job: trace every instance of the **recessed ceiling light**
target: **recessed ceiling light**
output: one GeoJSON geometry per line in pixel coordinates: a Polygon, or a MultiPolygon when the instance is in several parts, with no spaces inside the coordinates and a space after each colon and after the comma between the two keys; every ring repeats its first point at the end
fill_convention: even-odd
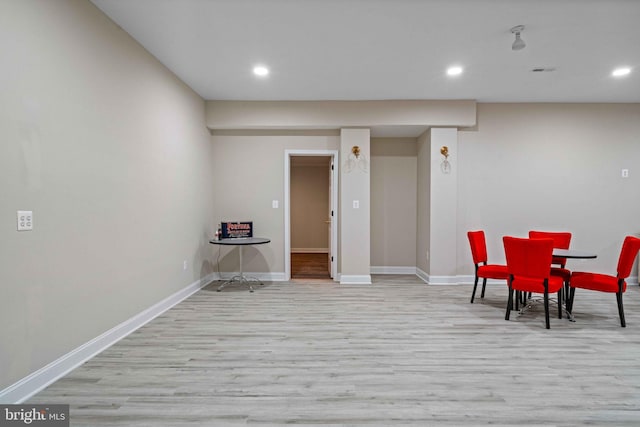
{"type": "Polygon", "coordinates": [[[268,75],[269,74],[269,70],[266,66],[260,65],[253,67],[253,73],[257,76],[263,77],[268,75]]]}
{"type": "Polygon", "coordinates": [[[630,74],[631,70],[630,68],[626,67],[616,68],[612,73],[612,76],[617,77],[621,77],[630,74]]]}
{"type": "Polygon", "coordinates": [[[452,66],[447,69],[447,75],[452,76],[457,76],[463,73],[463,68],[459,66],[452,66]]]}

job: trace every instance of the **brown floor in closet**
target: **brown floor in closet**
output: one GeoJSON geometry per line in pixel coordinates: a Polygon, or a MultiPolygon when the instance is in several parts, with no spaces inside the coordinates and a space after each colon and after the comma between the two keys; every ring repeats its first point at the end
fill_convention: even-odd
{"type": "Polygon", "coordinates": [[[291,253],[291,275],[292,279],[299,278],[329,278],[328,265],[328,257],[326,253],[291,253]]]}

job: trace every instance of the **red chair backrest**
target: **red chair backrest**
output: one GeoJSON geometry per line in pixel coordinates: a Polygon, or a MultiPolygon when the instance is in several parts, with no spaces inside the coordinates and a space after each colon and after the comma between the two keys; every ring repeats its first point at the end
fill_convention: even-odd
{"type": "MultiPolygon", "coordinates": [[[[533,231],[529,231],[529,238],[534,238],[538,239],[543,238],[551,238],[553,241],[554,248],[563,249],[569,249],[572,235],[570,232],[557,232],[535,231],[531,230],[533,231]]],[[[560,257],[552,257],[552,264],[559,264],[563,266],[566,264],[566,258],[560,257]]]]}
{"type": "Polygon", "coordinates": [[[529,231],[529,238],[533,239],[550,238],[553,240],[553,248],[562,249],[569,249],[572,235],[570,232],[556,232],[534,231],[529,231]]]}
{"type": "Polygon", "coordinates": [[[622,246],[618,264],[617,269],[617,277],[622,279],[626,279],[630,275],[634,260],[640,249],[640,239],[633,236],[626,236],[622,246]]]}
{"type": "Polygon", "coordinates": [[[467,233],[470,244],[473,260],[474,264],[485,263],[487,262],[487,253],[485,236],[484,231],[480,230],[478,231],[470,231],[467,233]]]}
{"type": "Polygon", "coordinates": [[[550,274],[550,269],[553,247],[553,239],[530,239],[505,236],[503,239],[508,272],[512,275],[533,278],[548,278],[550,274]]]}

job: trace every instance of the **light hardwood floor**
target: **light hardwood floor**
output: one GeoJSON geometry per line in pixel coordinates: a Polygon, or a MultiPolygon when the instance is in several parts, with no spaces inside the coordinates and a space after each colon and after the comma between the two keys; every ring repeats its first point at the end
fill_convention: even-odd
{"type": "Polygon", "coordinates": [[[414,276],[373,276],[373,285],[341,285],[324,282],[268,283],[251,294],[240,286],[217,293],[215,282],[34,396],[29,402],[71,404],[71,426],[217,426],[256,425],[393,426],[397,425],[498,426],[636,426],[640,425],[640,289],[632,284],[625,295],[627,328],[620,328],[614,295],[577,290],[574,308],[576,322],[551,317],[551,330],[544,329],[544,312],[541,305],[522,315],[513,313],[510,321],[505,321],[506,285],[489,286],[484,300],[469,305],[471,286],[427,286],[414,276]]]}

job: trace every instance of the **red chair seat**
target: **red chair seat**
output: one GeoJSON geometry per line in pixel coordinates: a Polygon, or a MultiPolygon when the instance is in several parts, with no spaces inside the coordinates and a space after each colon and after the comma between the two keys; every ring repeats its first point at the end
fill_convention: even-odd
{"type": "Polygon", "coordinates": [[[571,275],[571,271],[565,268],[555,267],[551,267],[551,275],[553,276],[562,278],[563,281],[568,282],[570,279],[571,275]]]}
{"type": "Polygon", "coordinates": [[[478,271],[477,273],[479,277],[485,278],[498,279],[502,279],[506,280],[509,276],[508,271],[506,265],[498,265],[491,264],[487,265],[482,265],[478,267],[478,271]]]}
{"type": "MultiPolygon", "coordinates": [[[[544,285],[539,278],[530,278],[519,276],[512,281],[512,288],[515,290],[540,293],[545,293],[544,285]]],[[[557,293],[563,286],[564,282],[560,276],[550,276],[548,280],[548,293],[557,293]]]]}
{"type": "MultiPolygon", "coordinates": [[[[618,282],[618,278],[614,276],[604,274],[584,272],[574,272],[571,277],[570,286],[572,287],[604,292],[615,293],[619,292],[618,282]]],[[[622,292],[626,292],[626,282],[623,282],[622,292]]]]}

